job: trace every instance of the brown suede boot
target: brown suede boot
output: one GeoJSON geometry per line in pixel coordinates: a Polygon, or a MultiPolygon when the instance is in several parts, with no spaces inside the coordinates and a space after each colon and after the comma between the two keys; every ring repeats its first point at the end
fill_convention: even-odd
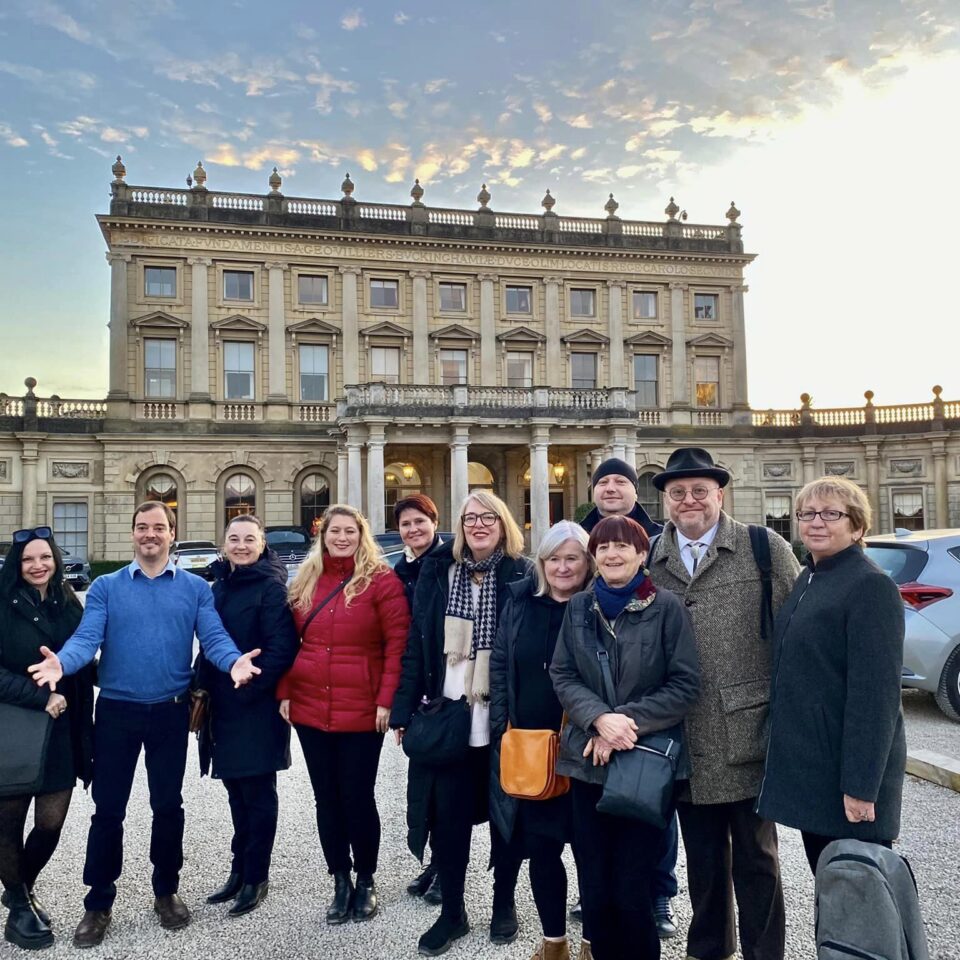
{"type": "Polygon", "coordinates": [[[581,940],[580,951],[577,960],[593,960],[593,956],[590,943],[588,940],[581,940]]]}
{"type": "Polygon", "coordinates": [[[568,940],[565,938],[560,941],[550,941],[543,939],[537,949],[532,956],[530,960],[571,960],[568,940]]]}

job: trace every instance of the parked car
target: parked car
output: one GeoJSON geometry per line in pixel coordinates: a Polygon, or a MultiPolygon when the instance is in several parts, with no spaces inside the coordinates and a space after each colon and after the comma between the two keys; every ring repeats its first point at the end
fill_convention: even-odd
{"type": "Polygon", "coordinates": [[[900,530],[896,533],[867,537],[865,550],[868,556],[896,582],[904,602],[906,628],[902,685],[932,692],[940,709],[953,720],[960,720],[960,530],[935,530],[913,531],[900,530]]]}
{"type": "MultiPolygon", "coordinates": [[[[374,540],[379,546],[385,560],[394,568],[399,564],[404,556],[404,546],[398,531],[389,530],[383,533],[375,535],[374,540]]],[[[440,540],[444,543],[454,540],[454,534],[446,531],[439,531],[440,540]]]]}
{"type": "Polygon", "coordinates": [[[75,590],[86,590],[92,581],[92,574],[89,562],[63,551],[62,555],[64,572],[64,579],[72,585],[75,590]]]}
{"type": "Polygon", "coordinates": [[[219,558],[219,553],[215,544],[211,541],[181,541],[176,544],[174,549],[171,553],[171,558],[177,566],[187,571],[201,576],[208,581],[213,578],[209,566],[219,558]]]}
{"type": "Polygon", "coordinates": [[[288,572],[288,582],[292,579],[300,565],[309,552],[312,542],[312,538],[308,529],[298,525],[273,525],[265,527],[265,536],[267,545],[272,549],[286,565],[288,572]]]}

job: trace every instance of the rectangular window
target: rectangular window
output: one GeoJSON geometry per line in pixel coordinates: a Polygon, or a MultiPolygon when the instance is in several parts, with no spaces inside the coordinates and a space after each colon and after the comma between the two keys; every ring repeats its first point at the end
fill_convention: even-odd
{"type": "Polygon", "coordinates": [[[176,298],[176,268],[170,267],[153,267],[147,266],[144,271],[145,296],[153,298],[176,298]]]}
{"type": "Polygon", "coordinates": [[[506,286],[506,312],[510,314],[519,314],[528,315],[532,314],[532,288],[528,286],[506,286]]]}
{"type": "Polygon", "coordinates": [[[308,275],[300,274],[298,278],[298,301],[302,304],[313,304],[326,305],[328,301],[328,277],[319,275],[308,275]]]}
{"type": "Polygon", "coordinates": [[[694,363],[695,377],[696,407],[714,408],[719,407],[719,357],[697,357],[694,363]]]}
{"type": "Polygon", "coordinates": [[[441,311],[457,311],[461,312],[466,310],[466,285],[462,283],[439,283],[440,307],[441,311]]]}
{"type": "Polygon", "coordinates": [[[325,345],[301,344],[299,348],[300,398],[301,402],[326,402],[329,398],[329,354],[328,349],[325,345]]]}
{"type": "Polygon", "coordinates": [[[146,338],[144,342],[144,395],[148,398],[174,398],[176,394],[176,340],[146,338]]]}
{"type": "Polygon", "coordinates": [[[392,384],[399,384],[400,352],[398,348],[382,347],[371,347],[371,380],[392,384]]]}
{"type": "Polygon", "coordinates": [[[787,542],[791,542],[791,524],[792,502],[790,495],[766,495],[765,500],[765,525],[783,537],[787,542]]]}
{"type": "Polygon", "coordinates": [[[224,287],[223,296],[224,300],[232,300],[252,302],[254,298],[253,293],[253,272],[245,271],[232,271],[224,270],[223,275],[223,283],[224,287]]]}
{"type": "Polygon", "coordinates": [[[634,290],[632,298],[634,320],[655,320],[657,317],[657,294],[654,292],[634,290]]]}
{"type": "Polygon", "coordinates": [[[636,398],[637,405],[644,407],[658,407],[658,401],[658,359],[657,355],[634,355],[634,371],[636,398]]]}
{"type": "Polygon", "coordinates": [[[714,320],[718,319],[718,312],[719,298],[717,294],[698,294],[694,294],[694,304],[695,318],[702,320],[714,320]]]}
{"type": "Polygon", "coordinates": [[[397,308],[399,303],[399,282],[395,280],[387,280],[371,279],[370,284],[370,300],[372,308],[397,308]]]}
{"type": "Polygon", "coordinates": [[[509,351],[507,355],[507,386],[525,388],[532,387],[533,379],[533,354],[528,352],[519,352],[509,351]]]}
{"type": "Polygon", "coordinates": [[[443,385],[461,385],[467,383],[467,360],[468,354],[467,350],[450,349],[440,351],[441,381],[443,385]]]}
{"type": "Polygon", "coordinates": [[[595,389],[597,382],[597,355],[593,353],[571,353],[571,384],[574,389],[595,389]]]}
{"type": "Polygon", "coordinates": [[[892,493],[894,527],[909,530],[925,530],[924,512],[922,491],[913,491],[897,491],[892,493]]]}
{"type": "Polygon", "coordinates": [[[242,342],[225,342],[223,346],[224,359],[225,397],[228,400],[254,400],[254,344],[242,342]]]}
{"type": "Polygon", "coordinates": [[[84,560],[88,560],[88,506],[86,502],[53,502],[53,526],[54,538],[62,550],[74,557],[84,560]]]}
{"type": "Polygon", "coordinates": [[[596,306],[595,301],[596,295],[596,291],[592,289],[577,289],[575,288],[570,290],[570,315],[573,317],[592,317],[596,316],[596,306]]]}

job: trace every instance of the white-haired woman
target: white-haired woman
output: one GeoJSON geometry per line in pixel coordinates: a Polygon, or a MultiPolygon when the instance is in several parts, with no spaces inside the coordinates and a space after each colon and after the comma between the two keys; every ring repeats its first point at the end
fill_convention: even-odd
{"type": "Polygon", "coordinates": [[[566,934],[567,877],[562,858],[563,847],[572,839],[572,809],[569,794],[543,801],[519,800],[505,794],[500,786],[500,743],[508,724],[519,729],[560,730],[563,710],[553,688],[549,668],[569,599],[586,588],[593,575],[593,561],[587,549],[588,534],[579,524],[564,520],[551,527],[541,542],[535,558],[535,576],[510,586],[491,657],[491,747],[490,814],[492,822],[517,856],[528,858],[531,887],[544,937],[532,960],[568,960],[570,954],[566,934]]]}
{"type": "Polygon", "coordinates": [[[409,624],[409,612],[401,582],[382,559],[363,516],[351,506],[337,504],[326,508],[315,543],[289,588],[289,600],[302,643],[295,662],[278,686],[281,713],[297,730],[315,795],[318,830],[327,867],[335,882],[334,897],[325,917],[329,924],[368,919],[378,911],[374,880],[380,841],[380,823],[374,793],[380,753],[389,718],[389,709],[399,682],[401,660],[409,624]],[[357,873],[356,888],[352,882],[351,869],[357,873]]]}
{"type": "MultiPolygon", "coordinates": [[[[437,956],[470,930],[464,906],[464,888],[473,825],[488,820],[490,761],[490,655],[509,584],[526,577],[531,566],[522,556],[523,536],[503,501],[487,491],[475,491],[459,506],[454,541],[439,546],[428,555],[416,586],[412,624],[403,663],[402,677],[389,722],[400,738],[422,701],[445,697],[455,701],[466,696],[472,718],[466,755],[442,765],[411,762],[408,779],[408,846],[422,860],[429,823],[431,843],[441,882],[442,904],[440,918],[419,939],[419,953],[426,956],[437,956]]],[[[521,861],[511,856],[497,830],[490,832],[494,873],[494,898],[490,937],[493,943],[506,944],[516,938],[518,928],[513,894],[521,861]]]]}

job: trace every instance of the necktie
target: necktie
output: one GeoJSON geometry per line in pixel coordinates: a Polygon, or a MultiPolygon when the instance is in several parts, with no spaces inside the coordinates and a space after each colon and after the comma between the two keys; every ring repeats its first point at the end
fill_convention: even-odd
{"type": "Polygon", "coordinates": [[[694,542],[689,545],[690,552],[693,559],[692,569],[691,573],[695,573],[701,554],[701,550],[702,544],[698,542],[694,542]]]}

